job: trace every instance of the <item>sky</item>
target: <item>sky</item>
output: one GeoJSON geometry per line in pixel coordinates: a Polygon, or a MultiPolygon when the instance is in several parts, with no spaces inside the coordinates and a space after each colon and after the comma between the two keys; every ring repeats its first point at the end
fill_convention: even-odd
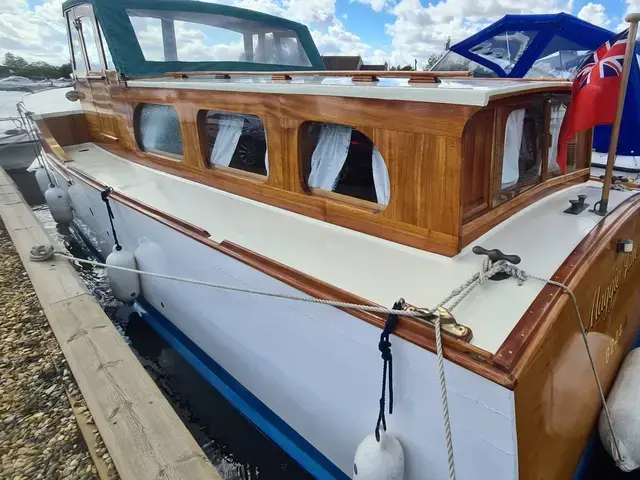
{"type": "MultiPolygon", "coordinates": [[[[416,58],[419,66],[424,65],[430,56],[441,52],[448,38],[454,43],[465,38],[507,14],[567,12],[600,26],[614,30],[623,29],[623,16],[630,11],[640,12],[640,0],[603,0],[599,3],[576,0],[442,0],[438,1],[420,0],[221,0],[211,3],[224,3],[269,13],[307,24],[320,51],[324,55],[361,55],[366,63],[398,65],[412,64],[416,58]]],[[[43,61],[53,64],[60,64],[69,62],[66,35],[61,13],[62,0],[0,0],[0,60],[8,50],[31,61],[43,61]]]]}

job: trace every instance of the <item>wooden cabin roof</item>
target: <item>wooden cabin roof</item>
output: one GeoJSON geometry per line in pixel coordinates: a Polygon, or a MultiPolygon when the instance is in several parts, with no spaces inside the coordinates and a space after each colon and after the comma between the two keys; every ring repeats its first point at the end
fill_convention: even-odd
{"type": "Polygon", "coordinates": [[[304,73],[298,72],[276,73],[292,80],[281,80],[272,73],[234,73],[228,72],[179,78],[162,77],[127,81],[129,87],[139,87],[173,89],[187,89],[263,93],[314,95],[410,101],[480,106],[485,106],[492,100],[507,95],[543,90],[548,91],[558,88],[567,89],[568,81],[540,81],[493,79],[479,79],[443,76],[446,72],[405,72],[403,77],[397,72],[363,72],[358,72],[304,73]],[[377,77],[373,81],[355,80],[359,74],[377,77]],[[420,78],[427,79],[431,73],[431,83],[411,81],[420,78]],[[440,79],[439,84],[433,81],[434,75],[440,79]]]}

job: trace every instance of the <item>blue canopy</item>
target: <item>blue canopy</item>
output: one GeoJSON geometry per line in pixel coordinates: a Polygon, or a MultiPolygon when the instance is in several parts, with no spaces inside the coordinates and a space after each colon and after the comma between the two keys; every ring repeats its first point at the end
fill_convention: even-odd
{"type": "MultiPolygon", "coordinates": [[[[450,50],[493,71],[499,77],[518,78],[548,76],[568,78],[588,54],[613,37],[615,33],[584,21],[564,13],[544,15],[507,15],[498,21],[468,38],[452,46],[450,50]]],[[[633,155],[640,150],[640,137],[637,133],[640,129],[640,71],[637,60],[633,61],[624,109],[621,130],[617,153],[621,155],[633,155]]],[[[594,135],[594,150],[605,153],[609,146],[611,125],[602,125],[595,128],[594,135]]]]}

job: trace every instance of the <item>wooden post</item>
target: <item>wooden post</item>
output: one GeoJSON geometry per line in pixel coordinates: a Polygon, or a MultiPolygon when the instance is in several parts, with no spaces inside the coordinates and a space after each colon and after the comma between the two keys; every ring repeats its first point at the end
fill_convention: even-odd
{"type": "Polygon", "coordinates": [[[640,19],[640,13],[632,13],[625,16],[625,21],[630,23],[624,61],[620,88],[615,119],[613,124],[607,162],[605,177],[603,183],[603,190],[601,199],[597,204],[599,208],[593,210],[600,215],[606,215],[608,207],[608,203],[610,192],[621,123],[621,119],[624,106],[628,82],[630,71],[634,56],[635,42],[638,26],[640,19]]]}

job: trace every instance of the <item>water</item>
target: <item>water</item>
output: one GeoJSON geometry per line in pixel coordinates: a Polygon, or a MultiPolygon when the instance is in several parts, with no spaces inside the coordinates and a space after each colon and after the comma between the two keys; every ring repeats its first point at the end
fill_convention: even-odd
{"type": "Polygon", "coordinates": [[[4,91],[0,91],[0,118],[5,117],[19,116],[16,105],[24,96],[28,94],[27,92],[15,91],[16,92],[4,91]]]}
{"type": "MultiPolygon", "coordinates": [[[[77,272],[130,346],[147,372],[153,379],[213,464],[225,480],[304,480],[312,478],[299,465],[251,424],[233,407],[174,349],[161,337],[136,313],[113,298],[110,292],[105,269],[83,264],[74,264],[77,272]]],[[[74,229],[56,225],[49,213],[32,175],[24,171],[11,171],[11,175],[25,197],[30,202],[38,219],[58,245],[63,245],[75,257],[98,260],[74,229]]]]}

